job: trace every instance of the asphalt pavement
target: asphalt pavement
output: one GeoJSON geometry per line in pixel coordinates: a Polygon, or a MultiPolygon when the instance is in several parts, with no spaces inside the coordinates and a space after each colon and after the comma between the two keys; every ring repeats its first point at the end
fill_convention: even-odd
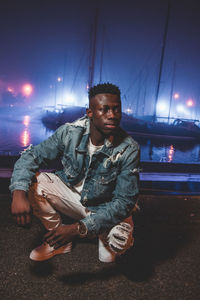
{"type": "Polygon", "coordinates": [[[10,213],[10,198],[6,184],[1,182],[0,207],[0,299],[58,300],[72,299],[77,300],[95,300],[99,299],[106,300],[141,300],[185,300],[200,300],[200,196],[174,195],[140,195],[140,211],[134,216],[135,228],[135,242],[134,247],[114,263],[105,264],[98,260],[98,253],[97,240],[81,240],[76,242],[71,253],[57,256],[45,262],[36,262],[30,261],[29,256],[30,251],[41,243],[44,232],[38,220],[33,218],[30,228],[25,229],[16,226],[10,213]]]}

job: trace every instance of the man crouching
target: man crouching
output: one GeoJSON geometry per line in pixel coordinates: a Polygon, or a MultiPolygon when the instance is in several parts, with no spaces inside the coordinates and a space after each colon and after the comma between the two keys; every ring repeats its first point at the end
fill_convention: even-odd
{"type": "Polygon", "coordinates": [[[16,162],[11,180],[10,190],[13,194],[11,209],[18,225],[27,225],[30,221],[32,207],[34,215],[38,217],[48,231],[44,238],[45,242],[31,252],[30,259],[37,261],[42,261],[50,258],[57,254],[71,252],[73,238],[99,237],[99,259],[103,262],[113,262],[117,256],[122,254],[133,245],[133,228],[132,213],[135,208],[139,189],[138,184],[139,146],[126,132],[119,127],[122,114],[120,92],[118,87],[110,83],[94,85],[89,91],[89,107],[86,111],[87,115],[72,123],[68,123],[58,128],[52,136],[38,145],[30,147],[22,153],[20,159],[16,162]],[[63,169],[52,173],[37,173],[39,168],[44,161],[51,160],[61,157],[63,169]],[[59,212],[72,218],[76,221],[70,225],[63,224],[59,212]]]}

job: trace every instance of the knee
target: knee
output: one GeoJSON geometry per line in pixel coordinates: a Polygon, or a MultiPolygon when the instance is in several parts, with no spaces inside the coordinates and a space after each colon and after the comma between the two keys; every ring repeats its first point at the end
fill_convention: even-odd
{"type": "Polygon", "coordinates": [[[122,222],[112,228],[108,235],[108,244],[111,250],[116,253],[121,254],[128,250],[131,246],[133,246],[134,239],[133,238],[133,224],[129,224],[125,222],[122,222]]]}

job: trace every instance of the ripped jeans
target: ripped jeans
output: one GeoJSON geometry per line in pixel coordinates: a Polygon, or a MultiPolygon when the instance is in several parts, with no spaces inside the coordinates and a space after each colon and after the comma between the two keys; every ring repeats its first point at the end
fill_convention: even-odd
{"type": "MultiPolygon", "coordinates": [[[[62,224],[61,217],[59,213],[60,212],[76,220],[81,220],[91,213],[88,209],[81,204],[80,199],[80,194],[74,189],[69,188],[61,181],[59,177],[52,173],[43,172],[36,175],[37,181],[32,184],[29,190],[29,200],[33,209],[34,215],[38,217],[47,230],[51,230],[62,224]]],[[[114,227],[108,232],[99,235],[99,259],[104,262],[113,261],[113,257],[123,254],[127,250],[133,245],[133,227],[132,215],[114,227]]]]}

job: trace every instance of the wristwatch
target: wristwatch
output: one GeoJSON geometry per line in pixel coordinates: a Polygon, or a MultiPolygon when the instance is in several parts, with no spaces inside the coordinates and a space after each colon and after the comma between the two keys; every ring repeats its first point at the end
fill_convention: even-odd
{"type": "Polygon", "coordinates": [[[86,237],[88,232],[87,228],[83,222],[79,221],[78,224],[78,229],[77,227],[79,235],[81,238],[82,238],[86,237]]]}

